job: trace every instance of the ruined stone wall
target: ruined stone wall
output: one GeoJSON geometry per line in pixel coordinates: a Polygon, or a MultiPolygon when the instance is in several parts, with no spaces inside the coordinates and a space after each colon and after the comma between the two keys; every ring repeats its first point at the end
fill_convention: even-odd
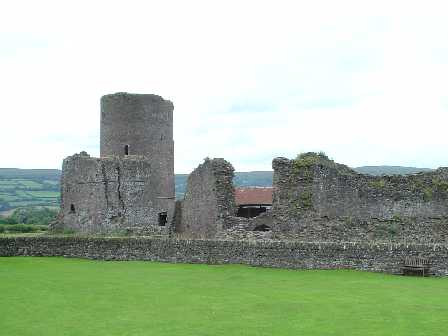
{"type": "Polygon", "coordinates": [[[110,232],[135,229],[141,232],[168,234],[171,227],[171,220],[174,210],[174,201],[169,199],[158,199],[154,191],[158,186],[158,176],[153,174],[150,160],[145,157],[137,156],[94,158],[85,153],[65,158],[63,165],[61,183],[61,211],[59,229],[70,229],[82,232],[110,232]],[[159,213],[167,211],[169,219],[165,226],[159,226],[159,213]]]}
{"type": "MultiPolygon", "coordinates": [[[[264,225],[272,228],[273,219],[272,214],[269,210],[268,212],[263,213],[256,217],[250,218],[239,217],[233,216],[228,216],[225,220],[226,224],[224,229],[217,233],[216,237],[220,239],[229,240],[239,240],[243,239],[250,240],[259,240],[272,239],[276,238],[275,234],[271,231],[261,231],[257,230],[257,228],[264,225]]],[[[276,237],[279,237],[278,233],[276,237]]]]}
{"type": "Polygon", "coordinates": [[[213,159],[207,159],[192,172],[188,177],[186,193],[182,202],[181,220],[176,229],[177,233],[188,237],[201,238],[214,238],[216,234],[226,228],[226,218],[235,214],[236,208],[234,198],[234,192],[232,180],[234,175],[234,169],[231,164],[223,159],[217,158],[213,159]]]}
{"type": "Polygon", "coordinates": [[[274,219],[273,229],[274,235],[297,239],[330,241],[345,240],[353,241],[368,240],[384,240],[426,242],[443,242],[448,240],[448,168],[441,168],[433,172],[404,176],[373,176],[360,174],[343,165],[337,164],[318,154],[309,153],[296,160],[278,158],[273,160],[274,176],[274,196],[272,212],[274,219]]]}
{"type": "Polygon", "coordinates": [[[298,269],[350,269],[379,272],[401,273],[401,267],[405,258],[411,256],[418,256],[428,258],[432,264],[431,272],[436,275],[443,276],[448,276],[448,245],[430,244],[403,244],[359,243],[330,242],[324,243],[315,242],[229,241],[203,240],[186,240],[131,238],[35,237],[17,237],[15,238],[0,238],[0,256],[60,256],[107,260],[145,260],[167,262],[199,263],[214,264],[243,264],[257,266],[298,269]]]}

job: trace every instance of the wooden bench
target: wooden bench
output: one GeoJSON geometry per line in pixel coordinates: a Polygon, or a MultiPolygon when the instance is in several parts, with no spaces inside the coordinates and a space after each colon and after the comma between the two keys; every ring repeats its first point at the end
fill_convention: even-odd
{"type": "Polygon", "coordinates": [[[421,257],[406,257],[402,268],[403,274],[404,275],[414,275],[429,276],[429,273],[431,264],[429,260],[429,259],[421,257]]]}

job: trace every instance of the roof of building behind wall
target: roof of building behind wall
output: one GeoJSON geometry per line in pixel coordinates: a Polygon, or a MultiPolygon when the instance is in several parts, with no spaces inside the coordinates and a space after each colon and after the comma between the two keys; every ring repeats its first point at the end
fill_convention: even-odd
{"type": "Polygon", "coordinates": [[[273,198],[273,187],[242,187],[240,188],[235,188],[235,201],[237,205],[271,205],[273,198]]]}

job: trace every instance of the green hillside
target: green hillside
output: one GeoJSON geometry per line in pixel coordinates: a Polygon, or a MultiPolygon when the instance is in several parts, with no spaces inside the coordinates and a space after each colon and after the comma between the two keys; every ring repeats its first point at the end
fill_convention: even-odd
{"type": "Polygon", "coordinates": [[[380,176],[381,175],[405,175],[431,171],[433,169],[425,168],[406,167],[398,166],[365,166],[361,167],[354,168],[357,172],[365,174],[380,176]]]}
{"type": "Polygon", "coordinates": [[[4,168],[0,168],[0,211],[4,211],[25,206],[38,206],[42,205],[49,206],[58,206],[60,201],[60,190],[59,183],[61,171],[54,169],[26,169],[4,168]]]}
{"type": "MultiPolygon", "coordinates": [[[[61,171],[56,169],[28,169],[0,168],[0,212],[10,210],[18,207],[29,206],[58,206],[60,202],[60,182],[61,171]]],[[[234,180],[235,186],[272,186],[272,171],[254,171],[252,172],[236,172],[234,180]]],[[[411,174],[424,171],[428,171],[431,169],[422,168],[391,166],[366,166],[353,169],[361,173],[376,175],[401,174],[411,174]]],[[[175,174],[176,198],[181,199],[185,193],[188,175],[186,174],[175,174]]]]}

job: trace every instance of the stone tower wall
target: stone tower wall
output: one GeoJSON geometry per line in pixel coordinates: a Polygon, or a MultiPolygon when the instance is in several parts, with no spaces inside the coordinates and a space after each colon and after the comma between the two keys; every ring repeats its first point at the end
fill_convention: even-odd
{"type": "Polygon", "coordinates": [[[62,196],[60,222],[61,228],[93,233],[129,230],[143,233],[155,233],[170,234],[175,205],[173,120],[173,104],[158,95],[118,93],[101,97],[101,135],[100,144],[101,158],[92,158],[84,152],[64,159],[61,184],[62,196]]]}
{"type": "Polygon", "coordinates": [[[100,157],[107,157],[112,156],[125,157],[125,146],[127,146],[129,155],[144,156],[150,163],[151,168],[152,194],[162,200],[169,198],[174,203],[175,188],[174,179],[174,152],[173,129],[173,103],[159,96],[150,94],[139,94],[118,93],[102,96],[101,101],[100,157]]]}
{"type": "Polygon", "coordinates": [[[151,94],[140,94],[116,93],[103,96],[101,99],[101,119],[100,152],[100,157],[111,156],[119,156],[121,157],[125,155],[124,149],[125,145],[129,145],[129,155],[151,156],[158,153],[166,153],[167,156],[171,153],[165,149],[172,147],[173,141],[173,104],[169,100],[165,100],[159,96],[151,94]]]}

